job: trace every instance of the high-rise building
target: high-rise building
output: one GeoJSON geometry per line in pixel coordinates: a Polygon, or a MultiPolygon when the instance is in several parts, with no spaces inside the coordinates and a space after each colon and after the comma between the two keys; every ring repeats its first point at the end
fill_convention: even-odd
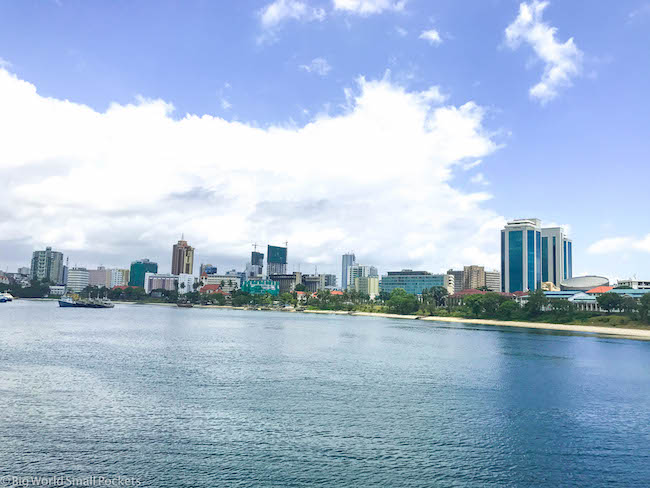
{"type": "Polygon", "coordinates": [[[69,268],[68,273],[66,286],[68,290],[73,292],[78,293],[82,292],[89,284],[89,271],[85,268],[74,267],[70,269],[69,268]]]}
{"type": "Polygon", "coordinates": [[[376,267],[372,266],[362,265],[356,265],[349,266],[347,270],[347,277],[346,281],[348,285],[348,289],[354,289],[355,285],[355,279],[361,277],[378,277],[378,272],[376,267]]]}
{"type": "Polygon", "coordinates": [[[501,276],[500,272],[496,271],[485,271],[485,285],[489,291],[496,292],[501,292],[501,276]]]}
{"type": "Polygon", "coordinates": [[[452,294],[457,293],[463,290],[464,284],[464,271],[458,270],[448,269],[447,275],[453,276],[454,280],[454,284],[453,293],[449,293],[452,294]]]}
{"type": "Polygon", "coordinates": [[[88,270],[89,278],[89,285],[97,287],[110,287],[111,281],[111,271],[100,265],[96,270],[88,270]]]}
{"type": "Polygon", "coordinates": [[[486,281],[485,270],[483,266],[472,265],[470,266],[464,266],[463,275],[463,289],[478,289],[486,286],[486,281]]]}
{"type": "Polygon", "coordinates": [[[110,288],[113,288],[117,286],[126,286],[129,284],[129,280],[130,270],[128,269],[110,269],[111,275],[110,288]]]}
{"type": "Polygon", "coordinates": [[[187,241],[183,240],[179,240],[178,243],[173,245],[172,261],[171,268],[171,274],[175,275],[184,274],[193,274],[193,268],[194,248],[188,245],[187,241]]]}
{"type": "Polygon", "coordinates": [[[264,254],[256,251],[251,252],[251,261],[246,265],[245,273],[246,279],[251,279],[258,280],[262,278],[263,274],[264,254]]]}
{"type": "Polygon", "coordinates": [[[56,284],[64,284],[63,267],[63,255],[61,252],[53,251],[51,247],[46,247],[45,251],[34,251],[31,263],[30,278],[33,280],[41,280],[45,279],[56,284]]]}
{"type": "Polygon", "coordinates": [[[348,254],[343,254],[342,259],[342,272],[341,285],[343,290],[346,290],[350,284],[348,281],[348,268],[352,266],[356,265],[356,258],[354,253],[346,253],[348,254]]]}
{"type": "Polygon", "coordinates": [[[325,287],[331,289],[332,289],[336,288],[337,284],[337,276],[334,274],[325,274],[325,287]]]}
{"type": "Polygon", "coordinates": [[[501,267],[502,291],[512,293],[519,291],[533,291],[540,287],[542,279],[541,220],[534,218],[529,219],[519,219],[508,222],[501,232],[501,267]]]}
{"type": "Polygon", "coordinates": [[[19,267],[17,270],[17,274],[24,276],[30,276],[31,272],[31,269],[28,267],[19,267]]]}
{"type": "Polygon", "coordinates": [[[210,264],[201,264],[200,267],[200,271],[199,275],[208,274],[208,275],[213,274],[217,274],[218,271],[216,266],[214,266],[210,264]]]}
{"type": "Polygon", "coordinates": [[[563,228],[559,227],[543,228],[541,235],[541,282],[551,282],[556,286],[560,286],[562,281],[572,278],[572,241],[566,237],[563,228]]]}
{"type": "Polygon", "coordinates": [[[157,273],[158,269],[157,263],[153,262],[148,259],[142,259],[131,263],[129,277],[129,286],[145,287],[145,273],[157,273]]]}
{"type": "Polygon", "coordinates": [[[372,301],[379,293],[379,276],[367,276],[365,277],[356,277],[354,281],[354,290],[359,293],[369,296],[372,301]]]}
{"type": "Polygon", "coordinates": [[[282,275],[287,273],[287,247],[281,247],[268,245],[267,252],[267,276],[278,274],[282,275]]]}

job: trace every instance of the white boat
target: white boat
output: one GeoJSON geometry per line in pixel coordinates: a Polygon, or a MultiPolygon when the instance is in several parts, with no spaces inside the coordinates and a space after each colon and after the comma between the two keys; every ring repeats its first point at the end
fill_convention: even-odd
{"type": "Polygon", "coordinates": [[[9,293],[7,292],[4,293],[0,293],[0,301],[4,302],[11,301],[15,298],[9,293]]]}

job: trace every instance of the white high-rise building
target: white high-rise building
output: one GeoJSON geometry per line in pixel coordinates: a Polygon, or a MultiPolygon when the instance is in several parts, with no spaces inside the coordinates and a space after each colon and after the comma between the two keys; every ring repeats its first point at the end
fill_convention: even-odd
{"type": "Polygon", "coordinates": [[[560,227],[542,228],[541,243],[542,261],[541,282],[551,282],[556,286],[560,286],[561,282],[573,277],[572,272],[572,241],[566,237],[564,230],[560,227]]]}
{"type": "Polygon", "coordinates": [[[342,256],[342,269],[341,286],[343,290],[346,290],[350,284],[353,286],[354,282],[350,283],[348,280],[348,267],[356,265],[356,258],[354,253],[347,253],[342,256]]]}
{"type": "Polygon", "coordinates": [[[346,282],[348,286],[348,289],[354,289],[355,285],[355,278],[378,277],[378,273],[377,268],[373,266],[361,265],[353,265],[348,267],[347,272],[347,277],[346,282]]]}
{"type": "Polygon", "coordinates": [[[68,270],[67,279],[66,285],[68,290],[75,293],[79,293],[83,291],[89,284],[89,271],[85,268],[79,268],[75,267],[68,270]]]}
{"type": "Polygon", "coordinates": [[[128,286],[130,275],[130,269],[111,269],[110,271],[111,275],[110,280],[110,287],[111,289],[117,286],[128,286]]]}

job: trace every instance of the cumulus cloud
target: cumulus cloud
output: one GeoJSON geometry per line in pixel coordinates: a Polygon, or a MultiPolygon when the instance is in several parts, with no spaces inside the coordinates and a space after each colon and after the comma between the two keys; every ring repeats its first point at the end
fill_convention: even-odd
{"type": "Polygon", "coordinates": [[[299,66],[300,69],[308,73],[312,73],[316,74],[320,76],[326,76],[330,72],[332,68],[326,59],[320,57],[316,57],[308,64],[304,64],[299,66]]]}
{"type": "Polygon", "coordinates": [[[333,0],[334,9],[365,16],[366,15],[379,14],[385,11],[402,11],[406,4],[406,0],[333,0]]]}
{"type": "Polygon", "coordinates": [[[471,101],[459,106],[444,104],[424,92],[411,92],[387,79],[369,81],[360,77],[351,91],[347,108],[338,115],[322,115],[301,126],[263,128],[207,115],[172,116],[174,108],[170,102],[141,98],[129,105],[114,104],[101,113],[85,105],[40,95],[35,86],[0,68],[0,133],[5,135],[0,151],[0,255],[7,255],[7,247],[19,241],[23,247],[51,245],[69,254],[78,264],[124,266],[135,258],[148,257],[160,260],[162,272],[168,270],[169,248],[182,232],[201,255],[221,256],[227,263],[246,262],[252,242],[289,243],[291,263],[318,263],[319,270],[336,272],[340,253],[351,248],[366,262],[388,268],[407,266],[437,271],[472,261],[497,266],[499,258],[498,232],[505,220],[484,205],[490,194],[461,191],[451,185],[454,169],[495,152],[497,146],[484,126],[484,109],[471,101]]]}
{"type": "Polygon", "coordinates": [[[629,236],[606,238],[598,241],[589,246],[587,250],[589,254],[608,254],[635,251],[638,252],[645,252],[650,253],[650,234],[645,235],[647,236],[641,238],[629,236]]]}
{"type": "Polygon", "coordinates": [[[440,35],[437,30],[433,29],[423,31],[418,38],[428,41],[432,45],[438,45],[442,43],[442,39],[440,35]]]}
{"type": "Polygon", "coordinates": [[[312,7],[300,0],[275,0],[258,11],[261,26],[264,31],[262,35],[258,37],[258,42],[262,43],[276,40],[278,31],[283,23],[289,20],[293,20],[305,22],[318,21],[324,20],[326,16],[325,9],[312,7]]]}
{"type": "Polygon", "coordinates": [[[532,0],[534,1],[521,3],[518,16],[505,30],[506,42],[510,48],[516,49],[523,43],[530,45],[539,59],[544,63],[544,72],[539,83],[530,88],[530,96],[543,104],[557,97],[560,88],[572,86],[572,79],[581,73],[583,54],[571,38],[563,44],[556,39],[557,28],[551,26],[543,21],[543,11],[549,6],[549,1],[532,0]]]}

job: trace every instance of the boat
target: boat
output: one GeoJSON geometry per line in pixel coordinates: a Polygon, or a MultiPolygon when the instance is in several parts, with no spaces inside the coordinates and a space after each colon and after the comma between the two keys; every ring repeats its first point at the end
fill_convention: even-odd
{"type": "Polygon", "coordinates": [[[5,302],[9,301],[9,302],[13,300],[14,298],[10,293],[6,292],[4,293],[0,293],[0,301],[5,302]]]}
{"type": "Polygon", "coordinates": [[[177,302],[177,307],[186,308],[192,308],[193,306],[193,304],[192,303],[184,302],[179,302],[178,304],[177,302]]]}
{"type": "Polygon", "coordinates": [[[75,299],[69,296],[63,296],[59,301],[59,306],[65,308],[114,308],[114,304],[110,300],[106,299],[88,299],[90,300],[75,299]]]}

